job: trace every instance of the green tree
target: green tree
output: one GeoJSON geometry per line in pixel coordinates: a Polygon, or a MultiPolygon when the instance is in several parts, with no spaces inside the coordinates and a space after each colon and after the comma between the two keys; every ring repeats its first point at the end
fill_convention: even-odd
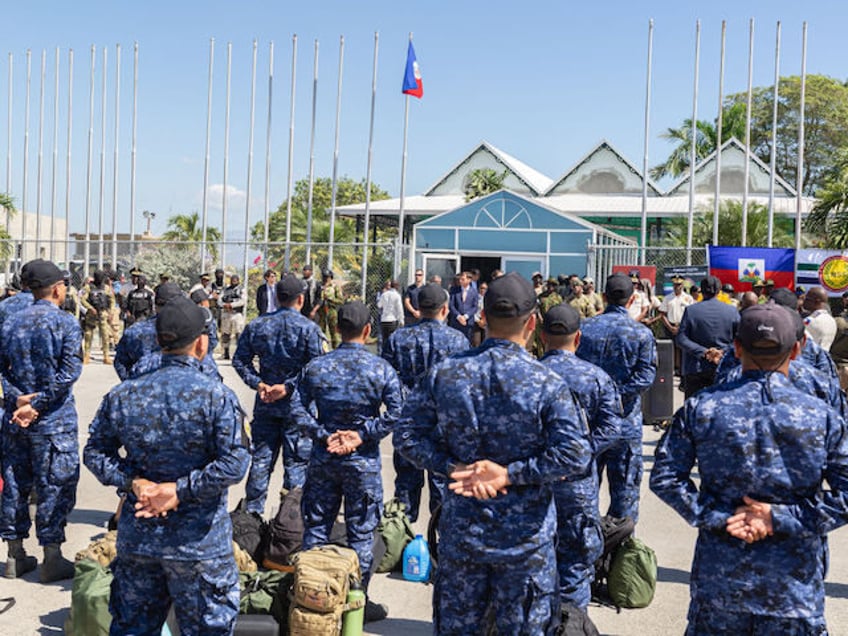
{"type": "Polygon", "coordinates": [[[843,249],[848,247],[848,154],[843,152],[838,163],[825,179],[823,185],[816,193],[817,202],[805,221],[804,229],[808,232],[819,237],[817,243],[824,247],[843,249]]]}
{"type": "MultiPolygon", "coordinates": [[[[13,250],[13,244],[10,236],[4,227],[0,227],[0,259],[6,260],[11,257],[13,250]]],[[[17,210],[15,206],[14,199],[9,193],[0,193],[0,205],[6,212],[7,220],[15,216],[17,210]]]]}
{"type": "MultiPolygon", "coordinates": [[[[719,216],[719,245],[736,246],[741,245],[742,223],[742,202],[737,200],[725,200],[720,203],[719,216]]],[[[767,246],[768,230],[768,207],[762,204],[751,202],[748,207],[746,241],[747,246],[762,247],[767,246]]],[[[712,243],[713,221],[714,213],[713,206],[697,208],[693,221],[693,246],[701,246],[712,243]]],[[[688,217],[676,217],[664,226],[667,235],[660,241],[662,245],[681,247],[686,247],[688,217]]],[[[790,247],[794,246],[793,220],[787,217],[774,215],[773,247],[790,247]]]]}
{"type": "Polygon", "coordinates": [[[508,174],[506,170],[502,173],[490,168],[482,168],[473,170],[466,175],[463,182],[463,191],[467,202],[487,195],[502,189],[505,180],[508,174]]]}
{"type": "Polygon", "coordinates": [[[204,269],[201,265],[199,251],[196,245],[190,245],[185,243],[171,244],[150,244],[146,242],[139,242],[139,249],[135,259],[135,265],[145,273],[151,285],[157,284],[159,275],[167,272],[171,277],[171,281],[177,283],[182,289],[187,290],[197,282],[198,273],[204,269]]]}
{"type": "MultiPolygon", "coordinates": [[[[161,237],[166,240],[187,243],[203,243],[203,234],[198,211],[187,215],[176,215],[169,218],[167,222],[168,229],[161,237]]],[[[217,244],[221,239],[220,231],[216,228],[207,226],[206,233],[206,248],[213,262],[217,260],[217,244]]]]}

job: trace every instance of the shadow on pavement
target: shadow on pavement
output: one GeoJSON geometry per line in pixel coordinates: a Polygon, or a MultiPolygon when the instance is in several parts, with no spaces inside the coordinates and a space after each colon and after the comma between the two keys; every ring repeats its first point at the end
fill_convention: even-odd
{"type": "Polygon", "coordinates": [[[62,608],[50,612],[40,617],[42,625],[38,631],[39,635],[43,636],[55,634],[64,634],[64,622],[68,614],[68,608],[62,608]]]}
{"type": "MultiPolygon", "coordinates": [[[[68,515],[68,522],[72,523],[93,525],[103,529],[104,533],[106,530],[106,524],[112,513],[102,510],[82,509],[76,508],[68,515]]],[[[114,505],[117,507],[117,498],[114,505]]]]}
{"type": "Polygon", "coordinates": [[[369,623],[365,625],[364,633],[376,635],[383,635],[404,634],[404,636],[423,636],[432,634],[432,623],[428,621],[415,620],[409,619],[393,619],[390,617],[384,620],[374,623],[369,623]]]}
{"type": "Polygon", "coordinates": [[[678,583],[688,585],[690,581],[690,572],[688,571],[678,569],[659,566],[657,569],[657,579],[659,582],[674,583],[678,583]]]}
{"type": "Polygon", "coordinates": [[[825,591],[827,597],[842,598],[848,598],[848,584],[841,583],[825,582],[825,591]]]}

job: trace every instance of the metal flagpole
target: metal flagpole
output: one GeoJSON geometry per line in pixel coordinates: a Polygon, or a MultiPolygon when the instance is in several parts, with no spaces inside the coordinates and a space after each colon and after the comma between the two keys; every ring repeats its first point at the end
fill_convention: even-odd
{"type": "Polygon", "coordinates": [[[330,231],[328,253],[328,268],[332,270],[333,266],[335,232],[336,209],[337,199],[338,177],[339,144],[340,130],[341,103],[344,53],[344,36],[340,36],[339,62],[335,130],[331,202],[330,227],[330,231]]]}
{"type": "Polygon", "coordinates": [[[689,190],[687,236],[687,252],[686,265],[692,265],[694,210],[695,186],[695,170],[697,158],[696,152],[697,140],[697,115],[699,80],[700,46],[700,39],[701,27],[700,20],[696,20],[695,54],[693,104],[691,131],[691,139],[689,175],[689,190]]]}
{"type": "Polygon", "coordinates": [[[214,52],[215,42],[214,38],[210,38],[209,51],[208,81],[207,104],[207,117],[205,150],[202,203],[201,239],[200,244],[200,268],[201,272],[205,271],[208,210],[208,190],[211,135],[212,107],[213,85],[214,52]]]}
{"type": "Polygon", "coordinates": [[[778,112],[780,57],[781,29],[781,24],[779,20],[776,25],[775,68],[774,88],[773,99],[773,110],[769,184],[767,246],[773,247],[774,203],[776,174],[777,136],[778,112]]]}
{"type": "Polygon", "coordinates": [[[647,212],[649,145],[650,111],[652,66],[652,54],[654,21],[649,19],[646,82],[645,113],[644,122],[644,144],[642,184],[641,221],[641,257],[640,262],[643,266],[646,261],[647,231],[647,212]]]}
{"type": "Polygon", "coordinates": [[[106,136],[106,110],[107,88],[107,48],[104,46],[103,53],[101,115],[101,137],[100,160],[99,208],[98,227],[99,238],[98,239],[98,268],[102,270],[104,263],[104,225],[105,203],[105,158],[106,136]]]}
{"type": "Polygon", "coordinates": [[[312,253],[312,232],[313,210],[314,168],[314,147],[316,124],[317,91],[318,83],[318,63],[319,43],[317,38],[314,43],[314,64],[313,85],[312,116],[310,144],[309,174],[306,239],[306,256],[305,263],[311,263],[312,253]]]}
{"type": "Polygon", "coordinates": [[[135,255],[136,251],[135,238],[136,202],[136,165],[137,143],[137,122],[138,88],[138,71],[139,51],[138,42],[134,42],[133,60],[133,96],[132,127],[130,185],[130,261],[135,266],[135,255]]]}
{"type": "Polygon", "coordinates": [[[36,223],[35,258],[41,258],[41,226],[42,208],[43,145],[44,111],[44,100],[46,73],[46,52],[43,48],[41,58],[40,90],[39,101],[39,116],[38,139],[37,168],[36,197],[36,223]]]}
{"type": "Polygon", "coordinates": [[[748,77],[745,142],[745,153],[744,176],[742,206],[742,217],[741,246],[747,246],[748,204],[750,165],[750,135],[752,108],[753,78],[754,34],[754,19],[751,17],[749,25],[749,46],[748,77]]]}
{"type": "Polygon", "coordinates": [[[297,36],[295,33],[292,38],[292,67],[290,112],[289,135],[288,162],[287,187],[287,199],[285,241],[285,267],[286,271],[290,271],[290,262],[291,252],[290,248],[293,180],[294,136],[295,108],[296,72],[297,48],[297,36]]]}
{"type": "MultiPolygon", "coordinates": [[[[410,97],[407,93],[405,100],[402,163],[401,168],[400,191],[398,222],[398,231],[393,270],[393,278],[398,279],[400,275],[401,255],[403,241],[403,237],[405,214],[405,187],[408,140],[408,133],[409,113],[410,97]]],[[[408,34],[410,43],[413,37],[412,31],[408,34]]]]}
{"type": "Polygon", "coordinates": [[[72,137],[73,115],[73,99],[74,53],[73,49],[69,49],[68,54],[68,95],[67,118],[67,143],[66,166],[65,203],[65,260],[66,268],[70,270],[71,251],[70,228],[69,220],[70,215],[71,181],[72,137]]]}
{"type": "Polygon", "coordinates": [[[796,211],[795,234],[795,247],[797,251],[801,248],[802,210],[804,162],[805,142],[805,109],[806,75],[807,37],[807,22],[805,21],[802,28],[802,50],[801,73],[800,105],[798,143],[798,155],[796,179],[796,211]]]}
{"type": "Polygon", "coordinates": [[[28,49],[26,55],[26,82],[25,115],[24,147],[23,158],[23,184],[21,196],[21,254],[17,269],[25,262],[27,253],[26,246],[28,205],[27,204],[28,178],[29,144],[30,112],[31,82],[31,50],[28,49]]]}
{"type": "MultiPolygon", "coordinates": [[[[8,99],[7,142],[6,169],[6,193],[11,197],[12,183],[12,144],[13,122],[13,55],[10,51],[8,55],[8,99]]],[[[10,210],[6,209],[5,228],[8,236],[10,234],[10,223],[11,217],[10,210]]],[[[7,281],[10,277],[10,260],[6,258],[5,273],[7,281]]]]}
{"type": "Polygon", "coordinates": [[[257,40],[254,38],[253,45],[250,102],[249,139],[248,150],[245,214],[244,223],[244,245],[243,249],[244,269],[244,280],[248,281],[248,263],[249,233],[250,229],[249,224],[252,182],[253,152],[255,117],[256,62],[257,64],[257,40]]]}
{"type": "Polygon", "coordinates": [[[367,284],[369,227],[370,219],[372,163],[373,163],[373,145],[375,114],[379,34],[375,31],[374,38],[374,47],[372,81],[371,103],[368,150],[366,174],[366,193],[363,244],[364,248],[363,253],[361,285],[361,294],[363,301],[367,300],[367,284]]]}
{"type": "Polygon", "coordinates": [[[57,175],[58,155],[59,102],[59,84],[60,54],[58,46],[55,50],[54,92],[53,133],[52,165],[51,178],[51,218],[49,235],[50,241],[49,252],[50,260],[55,261],[56,250],[55,241],[56,237],[55,226],[56,222],[57,184],[56,179],[57,175]]]}
{"type": "Polygon", "coordinates": [[[85,198],[85,237],[84,264],[83,269],[86,279],[89,273],[91,254],[91,200],[93,161],[93,143],[94,123],[95,101],[95,77],[96,55],[96,47],[92,44],[91,49],[90,74],[89,119],[87,161],[86,185],[85,198]]]}
{"type": "MultiPolygon", "coordinates": [[[[222,201],[222,219],[220,253],[220,268],[224,268],[226,261],[225,253],[226,243],[228,192],[229,152],[230,105],[231,91],[232,42],[227,42],[227,61],[226,84],[224,140],[223,188],[222,201]]],[[[247,284],[246,278],[244,283],[247,284]]]]}
{"type": "Polygon", "coordinates": [[[722,20],[719,80],[718,111],[717,125],[715,188],[712,245],[719,245],[719,224],[721,197],[721,164],[723,137],[723,102],[726,36],[726,21],[722,20]]]}
{"type": "Polygon", "coordinates": [[[272,108],[273,81],[274,65],[274,44],[270,41],[269,48],[269,65],[267,119],[266,136],[265,176],[264,199],[264,219],[263,242],[263,253],[264,267],[268,268],[268,253],[270,210],[270,192],[271,172],[272,108]]]}
{"type": "Polygon", "coordinates": [[[119,150],[120,97],[121,46],[117,43],[116,48],[115,77],[115,118],[113,160],[113,186],[112,209],[112,220],[111,227],[112,231],[111,244],[111,262],[113,271],[117,272],[117,234],[118,200],[119,150]]]}

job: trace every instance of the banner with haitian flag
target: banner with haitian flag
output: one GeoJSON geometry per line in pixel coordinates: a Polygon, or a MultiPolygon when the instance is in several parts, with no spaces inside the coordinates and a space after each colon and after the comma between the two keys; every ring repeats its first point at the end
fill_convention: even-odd
{"type": "Polygon", "coordinates": [[[796,259],[796,285],[808,289],[814,286],[821,286],[832,297],[838,297],[848,290],[848,251],[816,249],[802,249],[797,252],[796,259]]]}
{"type": "Polygon", "coordinates": [[[794,290],[795,258],[795,250],[790,248],[733,247],[720,246],[708,246],[708,263],[710,274],[719,278],[722,282],[734,285],[736,291],[751,291],[753,282],[759,279],[764,281],[773,280],[776,287],[786,287],[794,290]]]}

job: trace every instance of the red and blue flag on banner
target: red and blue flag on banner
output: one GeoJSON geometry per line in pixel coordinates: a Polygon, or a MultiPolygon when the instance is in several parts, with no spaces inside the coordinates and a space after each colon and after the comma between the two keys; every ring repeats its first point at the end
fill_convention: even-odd
{"type": "Polygon", "coordinates": [[[423,85],[420,70],[412,43],[410,40],[408,47],[407,59],[402,89],[403,94],[411,95],[420,99],[423,95],[423,85]]]}
{"type": "Polygon", "coordinates": [[[751,290],[753,282],[759,279],[764,281],[773,280],[776,287],[794,288],[795,250],[790,248],[727,247],[722,246],[708,246],[708,261],[710,275],[718,277],[725,284],[732,284],[737,292],[751,290]]]}

